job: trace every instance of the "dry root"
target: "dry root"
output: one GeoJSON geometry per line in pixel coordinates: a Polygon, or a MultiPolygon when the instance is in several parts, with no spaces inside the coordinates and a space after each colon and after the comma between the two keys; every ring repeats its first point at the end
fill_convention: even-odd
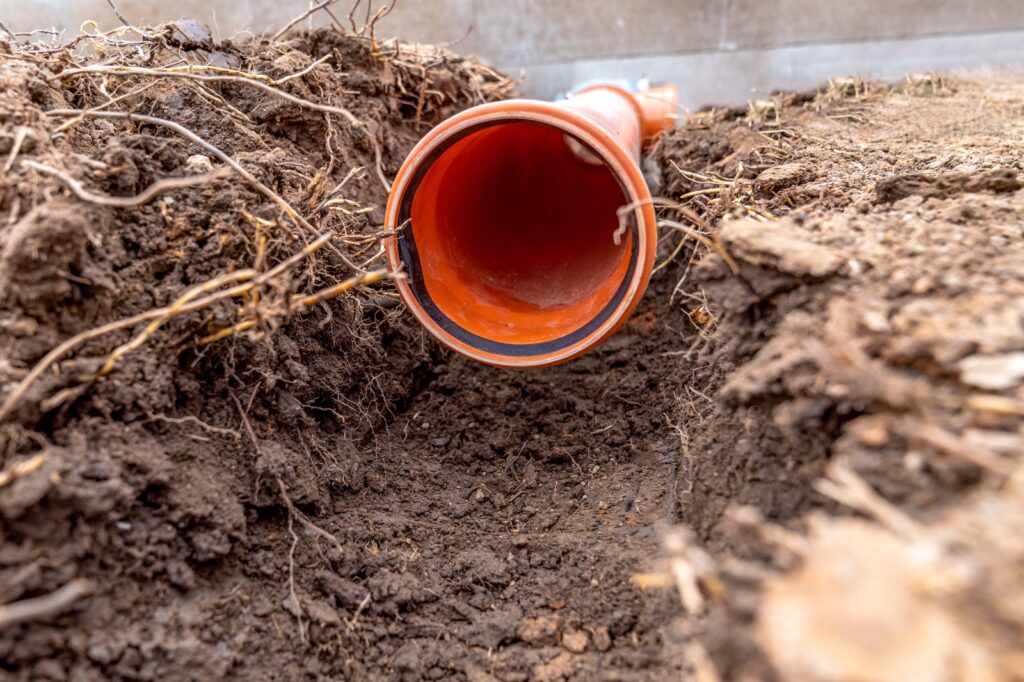
{"type": "MultiPolygon", "coordinates": [[[[313,237],[320,237],[319,232],[309,221],[295,210],[284,198],[261,182],[229,155],[178,123],[161,118],[123,112],[64,110],[49,110],[47,114],[55,116],[74,117],[79,116],[137,121],[167,128],[183,136],[206,150],[229,166],[258,191],[277,205],[292,220],[313,237]]],[[[348,256],[334,246],[328,248],[355,272],[362,270],[350,260],[348,256]]]]}
{"type": "MultiPolygon", "coordinates": [[[[72,350],[89,341],[148,321],[146,327],[130,341],[117,347],[106,359],[96,373],[78,378],[83,381],[90,381],[111,373],[121,357],[141,346],[171,319],[194,311],[206,308],[223,299],[243,296],[277,280],[328,242],[329,235],[323,235],[289,258],[262,274],[251,268],[220,275],[190,289],[183,294],[173,304],[109,323],[69,338],[46,354],[25,376],[0,406],[0,422],[5,418],[37,379],[55,362],[72,350]]],[[[347,292],[355,287],[380,281],[393,275],[384,269],[354,277],[312,294],[294,296],[283,314],[311,306],[347,292]]],[[[242,329],[233,329],[232,333],[250,328],[254,325],[246,322],[242,329]]],[[[224,334],[208,342],[232,335],[224,334]]],[[[269,315],[278,314],[272,310],[269,315]]]]}
{"type": "Polygon", "coordinates": [[[81,598],[91,593],[93,589],[92,583],[84,579],[75,579],[51,593],[44,596],[20,601],[0,606],[0,630],[23,623],[51,617],[65,611],[81,598]]]}
{"type": "Polygon", "coordinates": [[[244,84],[261,90],[304,108],[343,116],[354,128],[364,125],[350,111],[342,107],[317,103],[298,97],[276,87],[294,78],[301,77],[326,60],[324,57],[301,71],[279,80],[275,80],[258,74],[252,74],[222,67],[206,66],[151,68],[124,66],[108,66],[98,65],[66,70],[52,77],[51,80],[64,79],[82,75],[139,76],[187,79],[203,83],[214,82],[231,82],[244,84]],[[216,75],[203,75],[208,70],[216,75]]]}
{"type": "Polygon", "coordinates": [[[4,470],[0,472],[0,488],[9,484],[18,478],[32,473],[40,468],[45,461],[46,458],[44,454],[37,454],[21,462],[16,463],[4,470]]]}
{"type": "Polygon", "coordinates": [[[206,184],[226,176],[228,171],[223,169],[206,174],[176,178],[169,178],[156,182],[134,197],[115,197],[93,193],[85,189],[80,182],[65,172],[42,163],[25,159],[21,164],[48,175],[56,177],[66,184],[71,191],[81,200],[98,205],[119,208],[128,208],[140,206],[148,203],[160,195],[170,191],[206,184]]]}
{"type": "Polygon", "coordinates": [[[274,315],[282,316],[308,308],[346,293],[356,287],[368,285],[397,276],[386,269],[381,269],[353,277],[337,284],[314,293],[306,295],[292,295],[287,309],[279,312],[264,310],[259,310],[252,316],[232,326],[200,338],[187,347],[193,347],[210,344],[227,338],[241,332],[251,329],[274,315]]]}

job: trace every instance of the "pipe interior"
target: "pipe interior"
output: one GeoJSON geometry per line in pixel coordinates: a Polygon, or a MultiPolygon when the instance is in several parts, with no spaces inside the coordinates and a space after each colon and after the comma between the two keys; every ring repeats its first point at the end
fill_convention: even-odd
{"type": "Polygon", "coordinates": [[[593,320],[611,302],[627,274],[633,243],[629,232],[616,244],[613,238],[618,226],[617,209],[630,201],[619,178],[598,157],[560,129],[533,123],[515,122],[475,130],[446,149],[433,162],[415,191],[411,208],[411,227],[422,267],[423,282],[434,304],[455,323],[484,338],[509,343],[534,343],[555,340],[577,330],[593,320]]]}

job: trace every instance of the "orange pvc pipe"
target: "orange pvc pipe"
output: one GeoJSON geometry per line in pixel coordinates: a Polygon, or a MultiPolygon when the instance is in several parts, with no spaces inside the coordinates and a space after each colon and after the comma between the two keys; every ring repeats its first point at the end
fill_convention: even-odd
{"type": "Polygon", "coordinates": [[[612,84],[585,88],[557,104],[530,100],[512,100],[481,105],[457,114],[430,131],[413,149],[396,177],[387,205],[386,225],[396,233],[385,244],[390,268],[407,273],[397,286],[409,310],[432,335],[460,353],[488,364],[517,368],[540,367],[565,362],[598,346],[623,324],[642,297],[650,276],[656,248],[655,215],[639,165],[641,146],[671,124],[679,94],[674,85],[633,94],[612,84]],[[624,232],[619,229],[618,208],[633,204],[624,232]]]}

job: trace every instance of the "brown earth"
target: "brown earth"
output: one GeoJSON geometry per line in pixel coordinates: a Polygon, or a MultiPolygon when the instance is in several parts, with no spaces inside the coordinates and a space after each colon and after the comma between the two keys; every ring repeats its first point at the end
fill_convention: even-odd
{"type": "MultiPolygon", "coordinates": [[[[778,96],[747,111],[713,110],[693,117],[663,137],[654,151],[664,197],[687,204],[714,232],[700,243],[670,227],[689,219],[666,208],[661,267],[630,325],[597,352],[562,367],[520,374],[481,366],[438,348],[406,315],[387,284],[284,315],[286,296],[334,285],[351,272],[326,248],[241,300],[174,316],[97,378],[109,354],[144,331],[143,323],[87,341],[38,377],[5,418],[0,443],[0,668],[10,679],[625,679],[863,679],[863,651],[873,652],[895,679],[930,679],[920,671],[989,671],[998,680],[1022,674],[1021,558],[1020,458],[1024,412],[1024,250],[1021,246],[1024,79],[990,76],[952,80],[921,76],[895,88],[841,80],[818,93],[778,96]],[[939,623],[921,642],[857,640],[865,607],[878,634],[897,621],[939,623]],[[862,557],[879,557],[862,593],[825,578],[858,569],[862,557]],[[926,592],[907,542],[956,574],[931,571],[926,592]],[[246,318],[258,323],[215,342],[203,340],[246,318]],[[64,603],[50,615],[29,600],[49,595],[64,603]],[[850,507],[873,520],[824,517],[850,507]]],[[[407,51],[327,29],[284,43],[219,44],[172,27],[152,30],[136,46],[96,37],[48,54],[22,45],[0,63],[0,158],[12,160],[0,183],[0,396],[11,396],[45,352],[78,333],[171,303],[190,288],[228,271],[279,264],[309,239],[303,228],[236,173],[165,193],[139,207],[117,208],[85,201],[33,162],[63,170],[95,194],[132,197],[162,178],[201,174],[225,164],[171,130],[136,120],[89,118],[70,124],[46,111],[100,106],[175,121],[217,146],[328,234],[338,252],[363,261],[376,253],[386,183],[421,132],[460,108],[509,94],[502,76],[442,50],[407,51]],[[236,81],[205,83],[154,75],[54,75],[97,59],[137,66],[210,63],[278,78],[273,87],[308,101],[346,107],[359,124],[236,81]]]]}

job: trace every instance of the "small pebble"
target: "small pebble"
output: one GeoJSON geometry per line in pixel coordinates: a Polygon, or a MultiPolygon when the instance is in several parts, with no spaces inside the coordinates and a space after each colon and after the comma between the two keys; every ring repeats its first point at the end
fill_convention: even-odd
{"type": "Polygon", "coordinates": [[[602,626],[594,629],[593,631],[593,640],[595,649],[600,652],[608,651],[612,645],[612,640],[609,631],[607,627],[602,626]]]}
{"type": "Polygon", "coordinates": [[[587,633],[581,630],[568,630],[562,636],[562,646],[569,651],[573,653],[582,653],[586,650],[589,643],[589,637],[587,633]]]}
{"type": "Polygon", "coordinates": [[[197,154],[189,157],[186,162],[186,166],[191,173],[198,174],[204,174],[212,172],[213,166],[210,158],[201,154],[197,154]]]}
{"type": "Polygon", "coordinates": [[[523,619],[517,629],[517,634],[520,640],[528,644],[540,645],[553,644],[556,640],[561,621],[557,615],[546,615],[541,617],[523,619]]]}

